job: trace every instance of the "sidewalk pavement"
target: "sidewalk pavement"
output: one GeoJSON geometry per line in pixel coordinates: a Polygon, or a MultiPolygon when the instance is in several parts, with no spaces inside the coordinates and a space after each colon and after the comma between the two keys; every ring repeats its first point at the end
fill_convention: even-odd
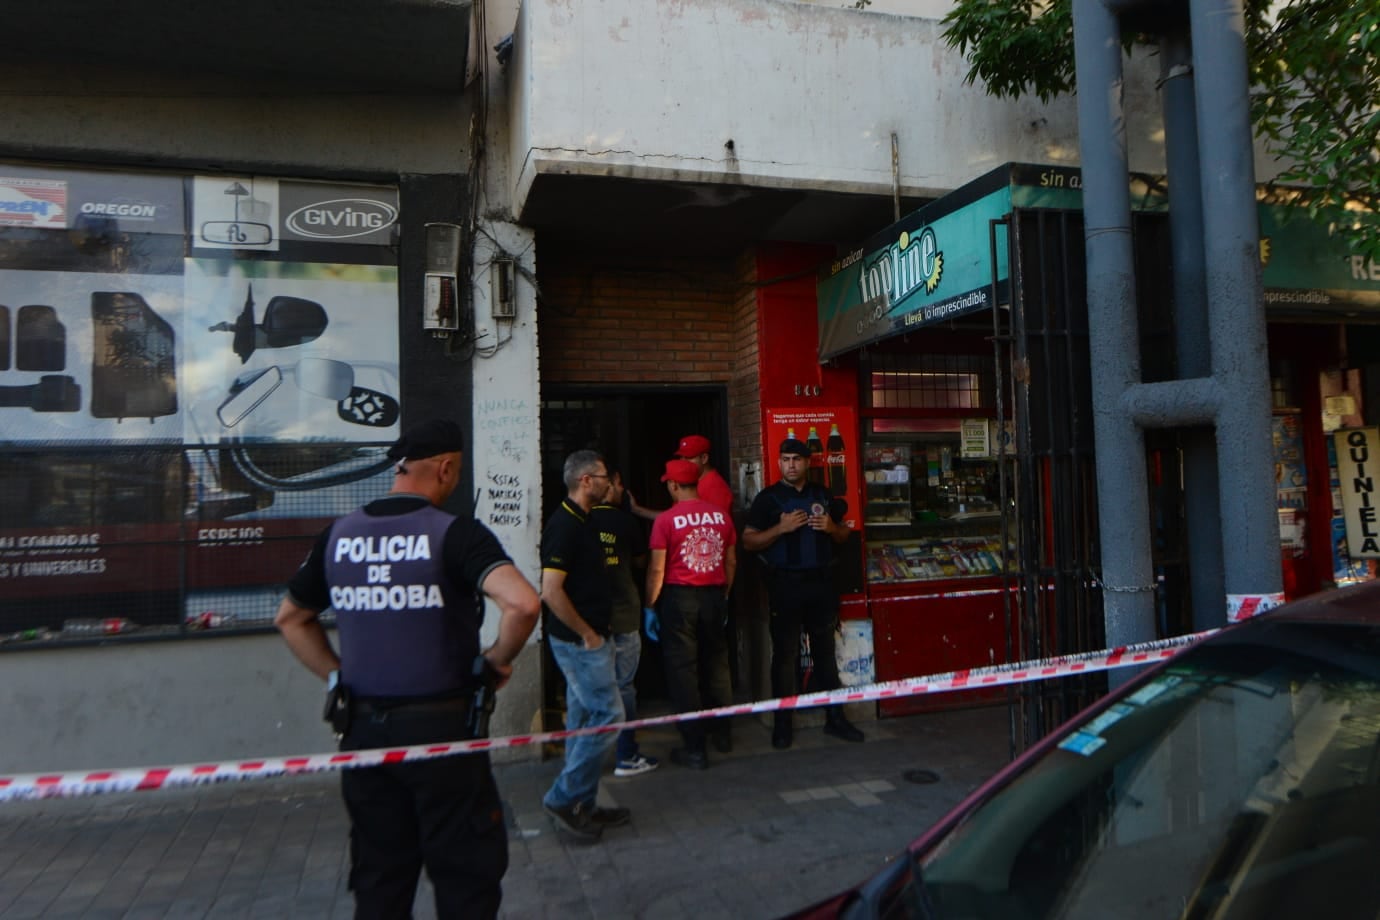
{"type": "MultiPolygon", "coordinates": [[[[560,768],[560,759],[497,765],[495,769],[510,819],[510,857],[501,916],[511,918],[630,918],[773,917],[807,905],[869,875],[1008,760],[1006,709],[988,708],[859,723],[868,736],[864,744],[847,744],[823,735],[818,727],[797,727],[795,746],[786,752],[771,749],[769,720],[744,716],[734,721],[734,752],[712,756],[709,771],[692,771],[670,764],[666,755],[678,740],[671,726],[639,732],[643,752],[662,758],[660,770],[621,780],[606,772],[599,803],[630,807],[632,824],[607,830],[598,844],[580,844],[558,834],[541,810],[540,797],[560,768]]],[[[346,888],[348,828],[334,773],[71,799],[0,803],[0,915],[10,920],[33,918],[349,918],[354,905],[346,888]]],[[[435,918],[430,888],[423,877],[415,908],[416,918],[435,918]]]]}

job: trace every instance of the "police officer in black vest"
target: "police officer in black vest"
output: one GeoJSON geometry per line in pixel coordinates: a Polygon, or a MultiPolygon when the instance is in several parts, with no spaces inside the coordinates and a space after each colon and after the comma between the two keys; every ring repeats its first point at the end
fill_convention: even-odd
{"type": "MultiPolygon", "coordinates": [[[[431,420],[408,429],[387,453],[396,462],[394,486],[388,495],[337,521],[323,533],[290,584],[274,621],[295,657],[324,680],[338,679],[350,692],[350,718],[341,743],[341,751],[406,746],[467,739],[476,665],[487,663],[492,685],[502,686],[540,615],[540,599],[487,528],[470,518],[459,518],[440,509],[460,482],[462,430],[451,421],[431,420]],[[501,610],[497,641],[481,655],[479,634],[486,595],[501,610]],[[338,657],[317,615],[329,606],[335,610],[340,650],[338,657]]],[[[434,887],[437,917],[496,917],[508,854],[502,807],[486,752],[343,771],[342,792],[352,822],[350,883],[358,918],[410,918],[421,867],[425,867],[434,887]]]]}
{"type": "MultiPolygon", "coordinates": [[[[810,449],[804,442],[789,437],[779,447],[780,480],[758,493],[750,507],[742,539],[744,549],[760,553],[767,570],[766,581],[770,604],[772,652],[771,679],[773,697],[796,695],[802,626],[809,637],[814,679],[810,691],[837,689],[840,685],[835,656],[834,632],[838,619],[839,600],[829,568],[835,544],[846,542],[851,531],[840,521],[845,509],[842,501],[808,479],[810,449]]],[[[846,741],[861,742],[864,734],[848,721],[839,705],[827,708],[824,732],[846,741]]],[[[791,712],[776,712],[771,743],[778,749],[789,748],[793,741],[791,712]]]]}

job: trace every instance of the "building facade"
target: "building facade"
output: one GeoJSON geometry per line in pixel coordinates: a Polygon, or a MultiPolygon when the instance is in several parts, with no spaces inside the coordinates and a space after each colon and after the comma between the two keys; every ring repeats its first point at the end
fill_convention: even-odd
{"type": "MultiPolygon", "coordinates": [[[[861,450],[905,414],[877,404],[870,380],[936,370],[900,355],[820,360],[816,281],[820,267],[898,218],[1008,161],[1074,166],[1078,147],[1073,102],[997,102],[964,81],[966,68],[932,17],[777,0],[564,3],[553,0],[240,6],[216,15],[160,5],[131,14],[75,0],[31,12],[32,50],[7,63],[0,156],[15,207],[60,184],[80,212],[82,184],[116,193],[93,199],[106,223],[4,224],[0,266],[36,292],[5,295],[17,346],[19,309],[28,306],[25,340],[63,348],[0,372],[16,398],[0,434],[7,484],[0,534],[31,540],[2,550],[30,585],[3,594],[0,692],[19,702],[0,772],[211,760],[315,751],[329,744],[315,681],[294,663],[268,625],[281,586],[326,518],[387,488],[386,473],[370,466],[399,425],[438,413],[461,419],[472,433],[461,505],[492,527],[534,582],[541,520],[561,491],[553,475],[570,449],[597,445],[619,466],[641,502],[664,508],[655,474],[683,434],[704,433],[740,507],[773,478],[772,445],[791,424],[838,425],[859,474],[896,466],[861,450]],[[175,407],[94,410],[99,319],[113,311],[108,295],[151,279],[180,398],[175,407]],[[342,402],[390,396],[398,412],[374,427],[341,420],[342,402]],[[153,234],[116,209],[159,205],[143,187],[165,195],[165,228],[153,234]],[[76,411],[41,409],[32,400],[67,398],[42,376],[70,377],[83,391],[76,411]],[[463,229],[457,267],[429,250],[436,223],[463,229]],[[322,229],[391,209],[394,217],[359,237],[321,237],[322,229]],[[114,463],[134,485],[120,496],[86,499],[114,463]],[[42,300],[53,275],[75,276],[71,303],[42,300]],[[118,261],[131,246],[158,254],[157,270],[118,261]],[[92,25],[75,45],[59,25],[78,16],[92,25]],[[84,587],[79,569],[96,558],[105,583],[84,587]],[[58,498],[83,507],[48,521],[58,498]],[[454,310],[440,295],[453,272],[454,310]],[[57,263],[32,238],[63,251],[57,263]]],[[[558,701],[535,641],[501,700],[494,727],[503,734],[549,724],[558,701]]],[[[1152,61],[1135,59],[1129,86],[1133,169],[1162,172],[1152,61]]],[[[764,694],[765,620],[749,579],[737,599],[739,693],[764,694]]],[[[847,617],[874,619],[861,539],[844,577],[847,617]]],[[[985,664],[991,626],[941,663],[985,664]]],[[[855,477],[854,523],[866,528],[865,477],[855,477]]],[[[137,309],[145,339],[161,325],[137,309]]]]}

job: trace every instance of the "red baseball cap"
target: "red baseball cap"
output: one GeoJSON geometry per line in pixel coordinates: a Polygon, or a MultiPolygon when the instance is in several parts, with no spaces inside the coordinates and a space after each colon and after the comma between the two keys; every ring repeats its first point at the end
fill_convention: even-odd
{"type": "Polygon", "coordinates": [[[709,452],[711,447],[710,441],[701,435],[690,435],[681,439],[675,454],[682,458],[692,458],[709,452]]]}
{"type": "Polygon", "coordinates": [[[664,482],[671,481],[684,485],[691,485],[696,483],[700,476],[699,467],[693,462],[683,459],[674,459],[666,462],[666,472],[659,478],[664,482]]]}

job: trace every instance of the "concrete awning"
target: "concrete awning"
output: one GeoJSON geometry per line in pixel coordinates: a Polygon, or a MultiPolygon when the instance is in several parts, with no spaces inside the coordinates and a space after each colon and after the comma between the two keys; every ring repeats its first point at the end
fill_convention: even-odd
{"type": "Polygon", "coordinates": [[[453,93],[463,87],[471,23],[472,0],[233,0],[215,3],[156,0],[115,4],[107,0],[45,0],[6,6],[7,60],[59,65],[70,62],[91,70],[130,68],[141,72],[223,77],[226,82],[262,84],[279,78],[300,90],[303,85],[346,91],[453,93]]]}

